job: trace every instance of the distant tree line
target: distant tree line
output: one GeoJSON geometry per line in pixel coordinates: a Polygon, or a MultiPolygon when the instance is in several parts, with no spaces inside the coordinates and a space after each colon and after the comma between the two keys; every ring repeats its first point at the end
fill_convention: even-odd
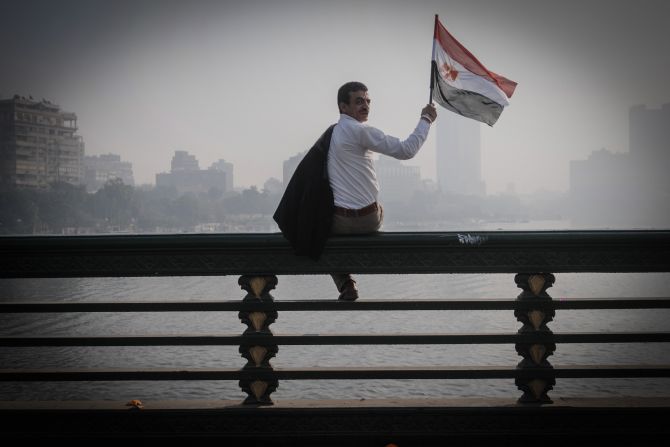
{"type": "Polygon", "coordinates": [[[117,179],[110,181],[95,193],[87,193],[84,186],[77,186],[66,183],[53,183],[48,189],[40,190],[5,187],[0,190],[0,234],[62,233],[78,229],[86,229],[93,232],[124,231],[150,232],[159,229],[178,229],[186,231],[201,223],[223,223],[230,215],[269,215],[273,213],[279,200],[278,196],[252,187],[239,193],[224,194],[216,188],[201,194],[180,194],[173,188],[157,188],[146,189],[130,186],[117,179]]]}
{"type": "MultiPolygon", "coordinates": [[[[281,197],[279,192],[259,191],[255,186],[239,192],[225,194],[214,187],[205,193],[193,193],[179,194],[175,188],[156,187],[152,188],[136,188],[125,184],[120,180],[113,180],[93,194],[86,192],[84,187],[63,183],[55,183],[43,190],[8,188],[0,189],[0,234],[64,233],[79,232],[104,233],[112,231],[147,232],[192,231],[200,224],[219,224],[223,227],[244,232],[260,221],[264,229],[272,225],[271,217],[281,197]]],[[[475,222],[490,221],[507,222],[561,218],[566,211],[565,197],[547,197],[526,201],[515,195],[503,195],[478,197],[448,194],[437,191],[417,191],[409,201],[404,202],[388,200],[384,202],[385,228],[394,228],[426,222],[444,222],[465,227],[475,222]]]]}

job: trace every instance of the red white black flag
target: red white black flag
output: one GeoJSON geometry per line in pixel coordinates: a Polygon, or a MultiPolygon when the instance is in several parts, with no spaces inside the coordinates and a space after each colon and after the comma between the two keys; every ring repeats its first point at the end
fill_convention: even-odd
{"type": "Polygon", "coordinates": [[[489,70],[480,62],[461,44],[453,37],[439,21],[436,14],[433,46],[431,84],[432,100],[450,110],[463,116],[483,122],[491,126],[496,122],[504,107],[508,105],[517,83],[495,73],[489,70]]]}

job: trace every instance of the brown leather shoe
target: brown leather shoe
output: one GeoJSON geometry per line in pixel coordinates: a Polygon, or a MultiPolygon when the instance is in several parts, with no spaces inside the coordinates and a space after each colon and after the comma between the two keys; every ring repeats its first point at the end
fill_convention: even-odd
{"type": "Polygon", "coordinates": [[[340,294],[338,300],[347,301],[355,301],[359,297],[355,282],[353,279],[348,279],[344,284],[340,290],[340,294]]]}

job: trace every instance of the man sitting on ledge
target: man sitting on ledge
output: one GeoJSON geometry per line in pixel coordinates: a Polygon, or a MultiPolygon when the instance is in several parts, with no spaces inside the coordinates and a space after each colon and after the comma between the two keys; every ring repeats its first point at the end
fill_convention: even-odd
{"type": "MultiPolygon", "coordinates": [[[[273,216],[283,234],[291,244],[296,255],[306,255],[315,260],[319,259],[328,237],[333,234],[345,235],[374,233],[382,226],[383,210],[378,201],[379,186],[373,164],[373,151],[399,159],[409,159],[415,156],[425,141],[431,124],[437,117],[435,106],[431,104],[424,107],[415,130],[404,142],[395,137],[385,135],[382,131],[366,124],[371,102],[366,86],[359,82],[348,82],[339,88],[337,99],[340,115],[338,123],[330,126],[307,153],[297,167],[273,216]]],[[[354,281],[350,274],[331,274],[340,293],[339,300],[352,301],[358,299],[358,292],[354,281]]]]}
{"type": "MultiPolygon", "coordinates": [[[[383,208],[378,201],[379,187],[373,162],[373,152],[404,160],[413,158],[426,140],[431,124],[438,117],[434,105],[428,104],[422,109],[419,121],[414,131],[403,142],[395,137],[386,135],[380,130],[366,124],[370,110],[371,100],[366,86],[359,82],[348,82],[338,89],[337,101],[341,117],[333,130],[328,153],[327,164],[328,175],[333,194],[334,210],[331,233],[340,235],[373,233],[380,229],[383,219],[383,208]]],[[[350,274],[331,274],[340,294],[339,300],[352,301],[358,298],[356,283],[350,274]]]]}

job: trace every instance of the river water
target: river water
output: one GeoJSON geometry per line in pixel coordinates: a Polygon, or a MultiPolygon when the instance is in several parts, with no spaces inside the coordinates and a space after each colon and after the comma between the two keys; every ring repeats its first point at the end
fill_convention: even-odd
{"type": "MultiPolygon", "coordinates": [[[[168,301],[195,300],[239,300],[244,294],[237,284],[237,277],[173,277],[147,278],[0,279],[0,301],[100,301],[145,300],[168,301]]],[[[275,334],[389,333],[512,333],[521,328],[511,311],[395,311],[349,312],[283,312],[271,327],[275,334]]],[[[240,334],[245,329],[234,312],[189,312],[181,313],[89,313],[0,315],[0,336],[57,336],[171,334],[240,334]]],[[[515,366],[520,360],[512,345],[398,345],[382,346],[282,346],[272,363],[274,367],[425,366],[515,366]]],[[[0,366],[4,368],[237,368],[246,364],[235,347],[65,347],[61,348],[0,348],[0,366]]],[[[89,399],[131,400],[196,399],[242,399],[244,395],[233,381],[166,382],[0,383],[0,400],[89,399]]],[[[513,380],[443,380],[315,381],[281,381],[273,399],[288,399],[422,397],[520,397],[513,380]]],[[[458,299],[515,298],[520,292],[510,274],[449,274],[445,275],[357,275],[361,299],[458,299]]],[[[637,297],[668,296],[669,273],[638,274],[558,274],[549,294],[555,299],[571,297],[637,297]]],[[[558,311],[549,326],[554,332],[670,331],[670,310],[638,310],[558,311]]],[[[670,363],[670,345],[658,343],[640,344],[563,344],[549,360],[553,365],[670,363]]],[[[583,396],[653,396],[670,394],[670,379],[558,379],[554,390],[549,393],[552,398],[583,396]]],[[[328,276],[280,276],[277,289],[272,293],[276,300],[335,299],[338,293],[328,276]]]]}

